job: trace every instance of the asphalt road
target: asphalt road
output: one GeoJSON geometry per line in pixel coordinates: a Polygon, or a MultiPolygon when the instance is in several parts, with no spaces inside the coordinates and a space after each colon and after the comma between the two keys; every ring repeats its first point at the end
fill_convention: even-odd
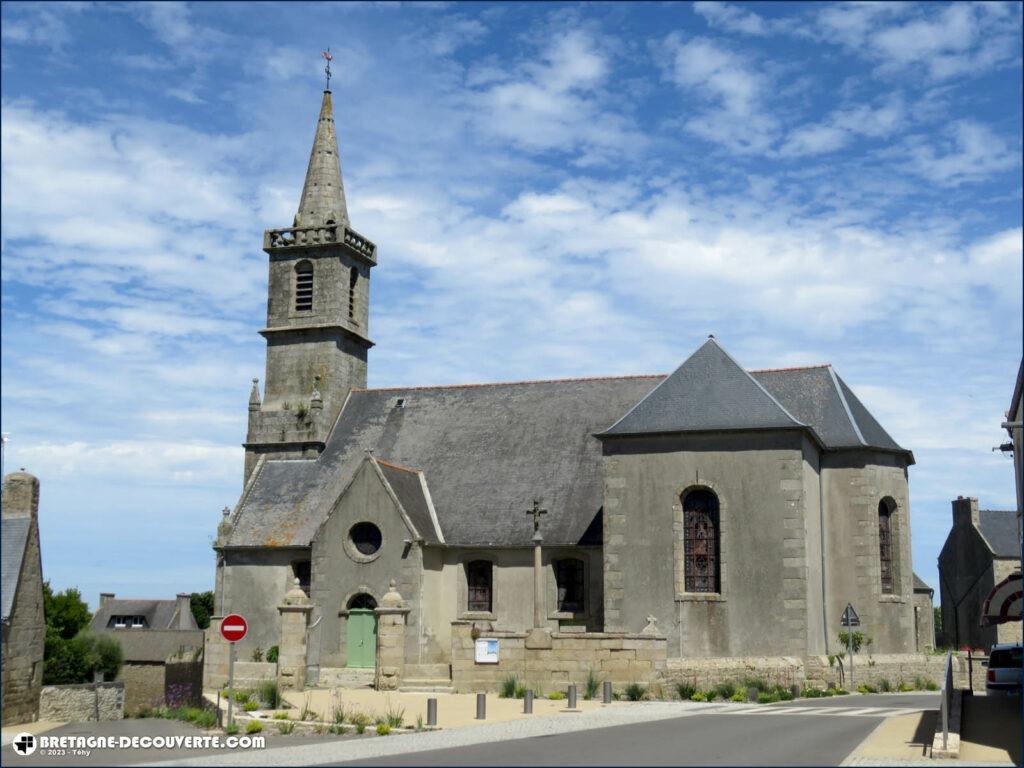
{"type": "Polygon", "coordinates": [[[762,766],[839,765],[887,716],[863,711],[870,708],[919,710],[939,707],[937,694],[897,696],[854,695],[827,699],[804,700],[760,707],[755,715],[716,712],[660,721],[450,749],[399,755],[342,764],[389,766],[522,766],[689,765],[751,765],[762,766]]]}

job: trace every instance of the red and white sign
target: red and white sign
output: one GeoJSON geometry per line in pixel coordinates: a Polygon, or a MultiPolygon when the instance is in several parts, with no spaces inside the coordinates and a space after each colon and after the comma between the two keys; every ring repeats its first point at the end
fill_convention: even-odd
{"type": "Polygon", "coordinates": [[[220,631],[225,640],[232,642],[237,642],[243,639],[247,635],[248,627],[246,620],[241,615],[235,614],[231,614],[223,618],[220,627],[220,631]]]}

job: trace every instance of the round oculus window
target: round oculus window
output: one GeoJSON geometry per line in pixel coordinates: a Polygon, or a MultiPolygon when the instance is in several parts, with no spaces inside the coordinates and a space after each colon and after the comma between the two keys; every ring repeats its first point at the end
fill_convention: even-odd
{"type": "Polygon", "coordinates": [[[382,543],[382,534],[379,528],[374,524],[367,522],[356,523],[350,530],[349,537],[356,550],[362,555],[369,556],[376,554],[380,548],[382,543]]]}

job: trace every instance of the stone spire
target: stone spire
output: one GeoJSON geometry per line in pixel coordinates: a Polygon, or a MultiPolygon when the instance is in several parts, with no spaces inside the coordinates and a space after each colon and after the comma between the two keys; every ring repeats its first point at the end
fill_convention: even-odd
{"type": "Polygon", "coordinates": [[[299,207],[295,220],[295,226],[307,227],[324,225],[328,222],[339,224],[349,224],[338,152],[330,89],[323,92],[322,105],[299,207]]]}

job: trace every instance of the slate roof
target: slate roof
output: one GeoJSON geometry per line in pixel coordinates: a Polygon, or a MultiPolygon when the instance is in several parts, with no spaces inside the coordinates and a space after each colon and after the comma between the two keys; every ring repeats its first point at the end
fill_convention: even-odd
{"type": "Polygon", "coordinates": [[[699,431],[800,428],[807,426],[796,420],[759,382],[740,366],[711,338],[646,396],[601,435],[606,436],[699,431]]]}
{"type": "Polygon", "coordinates": [[[979,519],[978,530],[994,555],[998,557],[1011,558],[1020,558],[1020,551],[1018,547],[1016,510],[979,510],[979,519]]]}
{"type": "MultiPolygon", "coordinates": [[[[113,616],[144,616],[147,623],[147,629],[159,630],[178,629],[177,600],[129,599],[110,598],[98,608],[90,623],[91,628],[98,630],[107,629],[113,616]]],[[[189,631],[199,629],[190,610],[186,617],[189,631]]]]}
{"type": "Polygon", "coordinates": [[[913,573],[913,592],[923,592],[934,593],[934,590],[915,573],[913,573]]]}
{"type": "Polygon", "coordinates": [[[428,543],[441,543],[430,509],[430,503],[425,492],[425,480],[422,473],[416,470],[377,460],[377,465],[381,471],[419,535],[428,543]]]}
{"type": "Polygon", "coordinates": [[[32,520],[31,516],[4,516],[0,522],[0,583],[0,591],[2,599],[2,618],[5,622],[12,613],[32,520]]]}
{"type": "Polygon", "coordinates": [[[592,434],[606,428],[649,392],[664,376],[633,377],[511,383],[489,385],[353,391],[328,439],[324,452],[314,461],[265,461],[239,504],[226,546],[306,546],[369,449],[377,459],[423,471],[445,541],[449,544],[531,546],[532,524],[524,511],[538,492],[551,513],[543,520],[543,536],[549,544],[573,544],[579,541],[598,513],[602,502],[601,445],[592,434]],[[401,397],[404,407],[395,407],[401,397]]]}
{"type": "Polygon", "coordinates": [[[599,438],[646,432],[769,429],[805,429],[826,451],[869,447],[912,455],[893,441],[830,366],[746,373],[712,338],[671,375],[644,376],[412,388],[353,390],[320,456],[314,460],[261,460],[232,517],[233,527],[220,547],[306,547],[369,450],[382,466],[399,465],[385,475],[419,532],[429,542],[426,500],[407,468],[416,468],[424,478],[446,544],[480,546],[530,546],[533,529],[524,511],[537,493],[551,513],[541,523],[546,543],[565,546],[592,540],[602,501],[601,450],[599,438]]]}

